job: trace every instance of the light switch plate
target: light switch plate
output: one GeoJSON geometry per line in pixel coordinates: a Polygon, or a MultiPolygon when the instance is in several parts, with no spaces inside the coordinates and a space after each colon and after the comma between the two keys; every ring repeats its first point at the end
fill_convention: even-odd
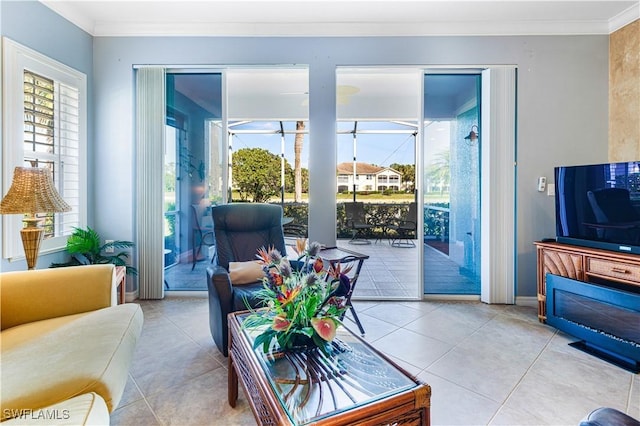
{"type": "Polygon", "coordinates": [[[547,185],[547,195],[550,196],[555,196],[555,184],[550,183],[550,184],[547,185]]]}

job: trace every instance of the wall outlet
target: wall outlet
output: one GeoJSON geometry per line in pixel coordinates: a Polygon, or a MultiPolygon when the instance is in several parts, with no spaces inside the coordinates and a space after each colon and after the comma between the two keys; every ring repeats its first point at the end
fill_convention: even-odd
{"type": "MultiPolygon", "coordinates": [[[[112,246],[105,248],[105,253],[114,253],[115,251],[114,247],[112,246]]],[[[105,243],[112,243],[115,241],[113,240],[105,240],[105,243]]]]}
{"type": "Polygon", "coordinates": [[[542,176],[538,178],[538,183],[537,190],[540,192],[544,192],[546,188],[546,177],[542,176]]]}

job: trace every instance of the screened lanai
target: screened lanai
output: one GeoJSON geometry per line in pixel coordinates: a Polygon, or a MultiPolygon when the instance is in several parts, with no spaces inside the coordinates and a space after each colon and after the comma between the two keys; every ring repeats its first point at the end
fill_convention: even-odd
{"type": "MultiPolygon", "coordinates": [[[[423,293],[422,269],[429,263],[431,276],[438,269],[446,280],[448,256],[446,222],[442,214],[424,215],[420,192],[425,172],[417,159],[421,157],[423,70],[413,68],[337,69],[336,82],[336,151],[327,150],[327,161],[335,161],[336,167],[334,199],[321,201],[335,204],[335,245],[368,255],[354,294],[354,299],[419,299],[423,293]],[[359,244],[354,243],[351,229],[345,214],[345,203],[364,204],[366,221],[370,226],[359,244]],[[411,203],[419,204],[421,213],[415,219],[415,229],[407,234],[407,244],[393,244],[400,237],[394,226],[406,219],[411,203]]],[[[228,202],[269,202],[283,205],[285,233],[289,241],[308,234],[309,181],[308,169],[309,143],[317,143],[308,121],[309,93],[306,68],[223,69],[227,103],[220,102],[219,110],[209,120],[201,154],[194,154],[202,159],[204,175],[203,184],[196,191],[189,189],[188,204],[203,205],[201,227],[211,226],[207,206],[228,202]],[[250,181],[263,183],[259,190],[250,192],[250,181]],[[252,161],[263,165],[257,168],[249,165],[252,161]],[[254,170],[253,180],[246,168],[254,170]]],[[[185,213],[189,208],[177,206],[178,216],[184,218],[183,234],[190,234],[180,253],[171,253],[173,264],[166,262],[165,279],[167,290],[205,290],[204,270],[211,260],[213,245],[200,245],[207,236],[191,232],[192,222],[185,213]],[[193,258],[199,247],[200,257],[193,258]]],[[[192,96],[194,105],[204,105],[206,91],[184,84],[180,96],[192,96]]]]}

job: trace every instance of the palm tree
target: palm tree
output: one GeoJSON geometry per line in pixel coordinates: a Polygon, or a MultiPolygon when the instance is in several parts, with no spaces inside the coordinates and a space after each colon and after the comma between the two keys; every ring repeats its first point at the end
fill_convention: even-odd
{"type": "Polygon", "coordinates": [[[440,152],[436,155],[436,159],[427,167],[427,176],[430,181],[438,186],[441,195],[445,188],[449,187],[450,177],[450,150],[440,152]]]}

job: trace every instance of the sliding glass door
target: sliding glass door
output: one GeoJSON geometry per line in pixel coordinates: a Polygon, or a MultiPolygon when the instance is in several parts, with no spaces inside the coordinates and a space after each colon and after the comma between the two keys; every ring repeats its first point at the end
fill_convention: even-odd
{"type": "Polygon", "coordinates": [[[480,205],[480,149],[481,145],[480,112],[480,74],[426,74],[424,80],[424,174],[423,178],[424,222],[424,294],[437,294],[480,295],[481,210],[480,205]]]}
{"type": "Polygon", "coordinates": [[[166,290],[206,290],[206,282],[202,279],[205,267],[211,260],[210,250],[213,244],[212,225],[210,206],[221,201],[223,177],[221,163],[223,148],[222,125],[222,74],[213,72],[185,72],[178,70],[166,72],[166,111],[164,165],[164,256],[165,274],[164,285],[166,290]]]}
{"type": "Polygon", "coordinates": [[[381,300],[402,299],[418,299],[421,293],[420,270],[421,237],[416,186],[417,155],[420,137],[421,70],[413,68],[368,67],[364,68],[338,68],[336,78],[337,119],[336,234],[339,247],[367,255],[354,294],[354,298],[381,300]]]}

